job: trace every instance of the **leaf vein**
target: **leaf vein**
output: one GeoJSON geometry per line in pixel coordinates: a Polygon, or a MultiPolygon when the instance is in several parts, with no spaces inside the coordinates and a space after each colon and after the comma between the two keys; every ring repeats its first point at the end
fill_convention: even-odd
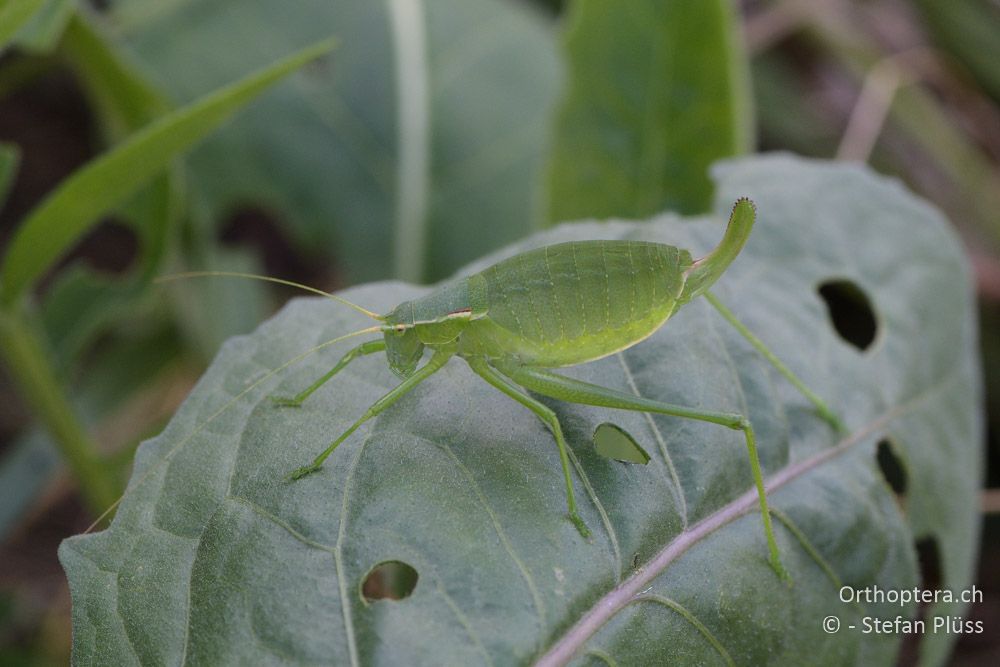
{"type": "MultiPolygon", "coordinates": [[[[646,411],[642,413],[653,433],[668,471],[672,488],[670,489],[675,498],[677,508],[682,520],[681,526],[686,529],[689,519],[685,495],[675,466],[662,433],[652,415],[646,411]]],[[[624,352],[619,352],[614,355],[618,358],[632,392],[637,396],[641,395],[633,373],[625,357],[624,352]]]]}
{"type": "Polygon", "coordinates": [[[485,659],[487,664],[491,665],[495,664],[482,642],[478,634],[472,626],[468,618],[454,600],[447,592],[443,586],[439,577],[436,577],[436,583],[437,591],[445,601],[446,605],[450,608],[468,635],[485,659]]]}
{"type": "Polygon", "coordinates": [[[735,667],[734,661],[720,641],[693,613],[671,598],[654,594],[646,594],[633,599],[629,604],[635,604],[643,602],[650,602],[664,606],[676,612],[700,632],[719,654],[728,665],[735,667]]]}
{"type": "Polygon", "coordinates": [[[332,553],[335,551],[335,547],[312,540],[296,530],[286,521],[269,512],[249,499],[240,496],[232,495],[228,495],[223,499],[245,505],[258,515],[285,530],[294,538],[307,546],[332,553]]]}
{"type": "MultiPolygon", "coordinates": [[[[757,506],[757,494],[755,489],[750,489],[703,519],[668,543],[647,565],[600,598],[553,644],[548,652],[536,663],[537,667],[548,667],[564,664],[576,653],[580,646],[612,617],[628,604],[672,563],[694,545],[757,506]]],[[[854,447],[888,427],[891,422],[905,415],[940,392],[949,389],[952,384],[962,377],[960,366],[954,366],[949,374],[936,383],[926,388],[907,401],[885,412],[832,447],[793,464],[788,464],[766,480],[766,487],[771,493],[822,464],[851,451],[854,447]]]]}
{"type": "MultiPolygon", "coordinates": [[[[441,448],[453,461],[466,478],[470,486],[486,512],[505,550],[521,573],[530,593],[540,621],[544,623],[546,616],[544,602],[530,572],[522,559],[518,556],[510,542],[502,526],[496,513],[485,496],[468,467],[460,460],[448,444],[428,441],[432,444],[441,448]]],[[[469,409],[466,414],[470,415],[476,412],[469,409]]]]}

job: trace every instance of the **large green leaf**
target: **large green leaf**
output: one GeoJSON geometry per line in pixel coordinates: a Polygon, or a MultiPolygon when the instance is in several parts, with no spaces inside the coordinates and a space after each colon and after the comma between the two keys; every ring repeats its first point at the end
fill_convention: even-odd
{"type": "Polygon", "coordinates": [[[110,18],[154,79],[179,100],[190,99],[280,54],[331,32],[341,40],[333,65],[310,69],[310,77],[283,86],[196,152],[189,163],[216,216],[224,217],[243,205],[265,209],[286,226],[305,253],[331,261],[352,280],[395,276],[413,280],[438,279],[483,253],[526,235],[537,226],[537,186],[552,102],[559,86],[556,49],[544,18],[522,2],[507,0],[439,0],[423,3],[410,0],[305,0],[290,6],[268,0],[195,0],[171,4],[153,0],[116,0],[110,18]]]}
{"type": "Polygon", "coordinates": [[[554,222],[589,217],[646,217],[666,209],[698,214],[710,208],[712,189],[706,169],[716,160],[745,151],[750,143],[750,130],[747,64],[738,35],[732,0],[683,1],[639,0],[621,4],[590,0],[577,0],[571,4],[564,44],[570,65],[569,82],[558,111],[554,149],[548,172],[548,216],[554,222]]]}
{"type": "MultiPolygon", "coordinates": [[[[344,444],[318,473],[293,484],[283,475],[312,457],[397,380],[378,357],[356,361],[299,409],[277,408],[266,396],[303,389],[347,349],[347,341],[269,379],[267,372],[311,345],[365,325],[363,318],[337,304],[313,298],[296,300],[252,335],[230,340],[164,433],[141,448],[129,494],[109,531],[67,540],[60,550],[73,595],[75,658],[81,664],[350,664],[521,664],[557,649],[584,660],[609,655],[620,664],[892,664],[901,636],[861,633],[861,617],[913,615],[915,605],[839,602],[840,585],[898,590],[920,585],[913,540],[933,537],[942,555],[942,588],[958,591],[970,584],[977,536],[981,446],[979,390],[970,277],[958,244],[940,215],[893,183],[858,167],[817,163],[779,156],[730,163],[717,171],[716,216],[689,222],[668,215],[647,223],[583,223],[555,228],[501,254],[572,238],[634,238],[671,242],[699,253],[715,245],[733,200],[747,194],[757,201],[759,222],[744,252],[718,284],[718,296],[845,418],[850,434],[837,438],[804,401],[704,300],[689,304],[651,338],[618,355],[566,371],[580,378],[659,399],[709,408],[747,411],[755,427],[776,513],[778,545],[794,582],[788,587],[771,571],[742,438],[720,426],[550,402],[561,418],[579,466],[575,481],[594,538],[584,541],[567,519],[556,446],[535,417],[479,380],[458,359],[344,444]],[[869,297],[879,325],[875,340],[864,353],[840,338],[815,288],[831,278],[850,280],[869,297]],[[375,564],[394,559],[411,565],[419,576],[412,596],[366,603],[361,584],[375,564]],[[613,461],[594,453],[590,434],[603,422],[613,422],[633,436],[653,457],[645,467],[613,461]],[[876,443],[890,441],[907,475],[905,497],[895,498],[876,464],[876,443]],[[841,617],[841,633],[825,634],[821,623],[828,614],[841,617]]],[[[381,283],[349,291],[351,299],[383,311],[424,291],[401,283],[381,283]]],[[[941,663],[955,636],[928,632],[920,638],[929,664],[941,663]]],[[[961,603],[931,605],[928,615],[962,614],[961,603]]]]}

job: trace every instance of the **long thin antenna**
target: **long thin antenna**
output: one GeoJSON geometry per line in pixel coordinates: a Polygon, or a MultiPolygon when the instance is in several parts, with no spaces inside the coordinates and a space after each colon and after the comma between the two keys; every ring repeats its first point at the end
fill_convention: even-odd
{"type": "Polygon", "coordinates": [[[259,280],[297,288],[325,297],[342,304],[346,305],[367,316],[378,321],[384,321],[385,317],[351,302],[341,297],[310,286],[283,279],[249,273],[218,271],[196,271],[167,275],[156,278],[154,282],[161,283],[184,279],[203,277],[233,277],[259,280]]]}
{"type": "Polygon", "coordinates": [[[382,326],[374,326],[346,334],[323,342],[303,352],[270,371],[247,387],[227,402],[169,450],[164,457],[151,466],[149,470],[133,484],[89,526],[83,534],[88,534],[122,503],[125,497],[135,489],[142,485],[151,474],[157,470],[187,443],[217,418],[253,390],[272,377],[311,355],[323,349],[348,338],[367,333],[381,332],[382,326]]]}

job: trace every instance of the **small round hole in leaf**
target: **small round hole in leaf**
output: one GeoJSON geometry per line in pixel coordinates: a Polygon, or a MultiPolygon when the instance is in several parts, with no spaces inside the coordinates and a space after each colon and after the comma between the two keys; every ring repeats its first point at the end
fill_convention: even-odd
{"type": "Polygon", "coordinates": [[[597,453],[604,457],[628,463],[647,464],[650,459],[649,455],[636,441],[631,435],[617,425],[605,422],[599,425],[594,432],[593,441],[597,453]]]}
{"type": "Polygon", "coordinates": [[[841,338],[860,350],[866,350],[876,338],[878,324],[871,302],[867,295],[855,282],[844,279],[835,279],[824,282],[817,288],[819,294],[826,304],[830,318],[835,329],[841,338]]]}
{"type": "Polygon", "coordinates": [[[382,562],[373,567],[364,578],[361,589],[362,596],[368,603],[386,599],[393,600],[401,600],[411,595],[417,584],[418,578],[418,573],[413,567],[404,562],[396,560],[382,562]]]}

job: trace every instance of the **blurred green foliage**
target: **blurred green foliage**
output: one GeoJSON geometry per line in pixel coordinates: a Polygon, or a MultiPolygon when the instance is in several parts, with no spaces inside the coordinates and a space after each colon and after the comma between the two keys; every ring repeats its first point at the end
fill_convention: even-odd
{"type": "MultiPolygon", "coordinates": [[[[823,3],[813,6],[790,0],[636,3],[625,13],[596,2],[554,0],[444,0],[426,4],[415,22],[403,2],[309,0],[291,7],[273,2],[121,0],[91,4],[72,0],[0,0],[0,105],[26,91],[49,87],[52,73],[68,72],[86,102],[79,114],[93,131],[84,141],[112,151],[176,109],[331,32],[341,37],[335,56],[307,65],[182,160],[172,162],[128,198],[122,182],[109,210],[91,210],[86,229],[111,220],[132,233],[137,257],[124,247],[128,270],[111,275],[92,266],[85,253],[66,256],[76,238],[58,225],[37,237],[44,245],[64,234],[60,247],[21,276],[43,279],[25,291],[5,280],[1,290],[23,297],[5,311],[6,354],[17,347],[34,361],[10,374],[42,381],[51,411],[0,450],[0,537],[17,533],[27,517],[45,515],[67,456],[59,440],[75,441],[85,470],[103,466],[101,491],[86,491],[88,473],[73,478],[92,498],[117,492],[135,443],[156,430],[224,339],[251,329],[270,308],[270,293],[257,284],[232,281],[190,282],[155,288],[149,280],[159,272],[193,269],[266,270],[274,260],[294,277],[318,279],[330,287],[372,278],[440,279],[465,262],[554,220],[586,216],[646,215],[667,207],[696,213],[708,207],[710,186],[703,168],[717,158],[750,150],[756,134],[762,146],[830,158],[837,153],[862,89],[884,92],[884,107],[859,108],[876,137],[867,161],[902,179],[947,210],[977,256],[984,293],[988,388],[997,388],[1000,309],[1000,267],[998,75],[998,10],[991,0],[823,3]],[[248,210],[265,223],[248,233],[258,247],[234,247],[224,241],[248,210]]],[[[20,187],[17,137],[0,135],[0,204],[6,188],[20,187]]],[[[1000,392],[989,391],[992,420],[1000,413],[1000,392]]],[[[0,617],[0,646],[11,641],[0,617]]]]}
{"type": "Polygon", "coordinates": [[[965,67],[988,94],[996,101],[1000,101],[1000,40],[997,36],[1000,31],[1000,4],[987,0],[951,0],[947,2],[936,0],[916,0],[915,4],[923,15],[926,25],[941,48],[965,67]]]}
{"type": "Polygon", "coordinates": [[[547,201],[549,218],[554,221],[615,217],[642,218],[666,209],[695,214],[706,210],[713,194],[707,170],[714,160],[748,151],[751,144],[752,125],[747,65],[730,0],[708,0],[696,3],[638,0],[619,5],[598,0],[580,0],[566,18],[564,41],[570,71],[555,121],[552,154],[549,164],[547,201]]]}
{"type": "Polygon", "coordinates": [[[297,1],[294,10],[270,0],[163,3],[158,0],[117,0],[106,17],[117,38],[132,52],[143,70],[175,100],[188,100],[333,30],[341,41],[333,60],[280,87],[197,150],[188,159],[189,173],[216,225],[242,206],[256,206],[271,215],[302,255],[327,264],[350,282],[392,277],[416,281],[439,280],[490,249],[521,237],[539,226],[538,187],[552,104],[560,88],[560,71],[549,18],[529,6],[506,0],[438,0],[410,13],[409,3],[297,1]]]}

